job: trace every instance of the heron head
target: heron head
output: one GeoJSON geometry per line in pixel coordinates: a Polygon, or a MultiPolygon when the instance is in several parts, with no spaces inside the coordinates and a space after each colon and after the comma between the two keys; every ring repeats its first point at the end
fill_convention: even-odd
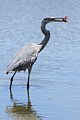
{"type": "Polygon", "coordinates": [[[67,22],[67,18],[69,17],[66,16],[62,18],[60,18],[50,17],[42,19],[44,20],[41,22],[46,24],[52,22],[67,22]]]}

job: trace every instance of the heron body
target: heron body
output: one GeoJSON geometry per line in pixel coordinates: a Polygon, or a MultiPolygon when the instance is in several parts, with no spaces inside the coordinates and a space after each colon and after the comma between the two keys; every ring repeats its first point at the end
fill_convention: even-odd
{"type": "Polygon", "coordinates": [[[15,72],[19,71],[24,70],[24,71],[30,67],[32,63],[33,64],[35,62],[38,56],[38,53],[41,47],[41,45],[38,45],[34,43],[32,43],[30,44],[25,46],[17,53],[15,57],[11,63],[8,67],[7,70],[7,74],[8,72],[17,71],[15,72]]]}
{"type": "Polygon", "coordinates": [[[6,74],[10,73],[10,72],[14,71],[14,73],[12,77],[11,76],[10,85],[10,90],[11,90],[13,79],[14,75],[15,77],[16,72],[23,71],[21,70],[26,71],[27,68],[28,70],[28,76],[27,89],[29,89],[29,82],[31,70],[33,65],[37,59],[39,51],[40,52],[41,52],[48,42],[50,38],[50,30],[49,32],[46,28],[46,24],[52,22],[66,22],[67,17],[66,16],[63,18],[54,18],[50,17],[48,18],[44,18],[41,23],[41,30],[44,35],[45,35],[44,39],[39,44],[31,43],[27,45],[26,45],[23,47],[21,49],[16,55],[14,59],[12,61],[7,68],[6,74]]]}

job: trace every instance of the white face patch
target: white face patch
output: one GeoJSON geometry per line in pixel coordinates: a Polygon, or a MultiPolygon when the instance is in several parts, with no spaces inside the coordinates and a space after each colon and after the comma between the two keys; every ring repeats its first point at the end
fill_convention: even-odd
{"type": "Polygon", "coordinates": [[[52,19],[54,19],[54,17],[49,17],[52,19]]]}

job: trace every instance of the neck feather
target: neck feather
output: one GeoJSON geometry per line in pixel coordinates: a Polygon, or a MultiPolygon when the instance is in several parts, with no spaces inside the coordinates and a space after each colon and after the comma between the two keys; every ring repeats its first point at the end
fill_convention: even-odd
{"type": "Polygon", "coordinates": [[[45,37],[44,38],[39,45],[42,45],[42,47],[40,51],[45,47],[48,42],[50,38],[50,31],[46,30],[46,24],[45,23],[41,23],[41,30],[45,37]]]}

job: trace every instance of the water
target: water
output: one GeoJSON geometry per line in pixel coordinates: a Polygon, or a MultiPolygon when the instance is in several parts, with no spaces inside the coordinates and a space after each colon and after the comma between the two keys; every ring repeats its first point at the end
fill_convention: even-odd
{"type": "Polygon", "coordinates": [[[22,0],[0,0],[0,119],[3,120],[59,120],[80,120],[80,23],[80,0],[69,0],[65,1],[61,0],[58,1],[54,0],[46,0],[48,1],[43,0],[37,1],[39,0],[28,0],[30,1],[22,0]],[[6,76],[5,71],[6,67],[17,51],[23,46],[28,43],[33,42],[38,43],[42,40],[44,36],[42,34],[40,30],[40,23],[43,18],[49,16],[62,17],[64,16],[67,15],[69,19],[68,18],[68,23],[52,23],[47,25],[47,29],[51,30],[51,37],[49,42],[45,48],[40,54],[32,70],[30,82],[30,89],[29,93],[26,92],[27,72],[23,73],[23,71],[15,76],[12,89],[12,93],[10,93],[9,88],[9,81],[12,74],[6,76]]]}

